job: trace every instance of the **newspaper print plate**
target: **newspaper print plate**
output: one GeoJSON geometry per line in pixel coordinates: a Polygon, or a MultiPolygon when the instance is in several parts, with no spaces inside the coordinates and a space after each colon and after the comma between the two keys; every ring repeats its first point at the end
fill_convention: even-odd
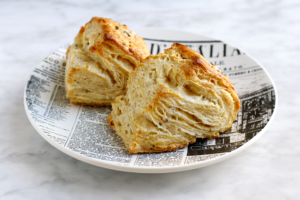
{"type": "Polygon", "coordinates": [[[73,105],[65,98],[64,79],[64,74],[66,62],[65,53],[68,45],[64,45],[47,57],[35,68],[30,76],[24,92],[24,103],[27,116],[34,127],[41,136],[52,145],[63,152],[79,160],[101,167],[123,171],[145,173],[162,173],[189,170],[206,166],[227,159],[253,144],[266,130],[273,118],[276,110],[276,94],[275,85],[266,71],[258,62],[240,50],[221,41],[204,36],[181,31],[149,28],[135,30],[144,38],[152,54],[158,54],[175,42],[182,43],[199,52],[209,61],[218,67],[232,82],[241,100],[241,108],[231,128],[225,132],[220,134],[220,138],[210,139],[198,139],[196,143],[176,151],[163,153],[134,155],[129,153],[120,139],[110,127],[107,121],[107,116],[111,111],[111,107],[96,107],[73,105]]]}

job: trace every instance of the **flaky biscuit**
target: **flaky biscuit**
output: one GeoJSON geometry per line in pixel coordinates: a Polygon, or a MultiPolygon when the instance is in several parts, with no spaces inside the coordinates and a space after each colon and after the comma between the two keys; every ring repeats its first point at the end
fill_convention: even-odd
{"type": "Polygon", "coordinates": [[[69,48],[67,52],[67,60],[65,78],[65,84],[67,96],[70,100],[73,103],[97,106],[108,105],[119,95],[125,94],[126,85],[129,73],[138,66],[139,63],[150,54],[148,49],[143,39],[135,33],[127,28],[126,25],[122,25],[109,19],[94,17],[80,30],[73,43],[69,48]]]}
{"type": "Polygon", "coordinates": [[[235,119],[240,106],[240,101],[230,80],[220,72],[211,64],[207,61],[198,53],[183,45],[175,43],[172,47],[155,56],[150,56],[142,62],[140,66],[134,71],[129,76],[126,95],[118,96],[112,104],[112,113],[107,117],[112,128],[116,130],[117,134],[121,137],[127,148],[132,153],[145,153],[169,151],[178,149],[195,142],[197,138],[211,138],[218,137],[220,133],[231,127],[232,123],[235,119]]]}

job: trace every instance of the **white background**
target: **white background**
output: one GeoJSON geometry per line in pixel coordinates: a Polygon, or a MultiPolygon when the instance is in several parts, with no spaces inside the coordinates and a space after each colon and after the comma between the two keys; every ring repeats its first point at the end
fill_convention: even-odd
{"type": "Polygon", "coordinates": [[[299,87],[300,81],[299,63],[300,51],[300,3],[296,1],[158,1],[53,1],[49,2],[27,1],[0,1],[0,153],[0,199],[159,199],[245,199],[298,199],[300,194],[300,127],[300,91],[299,87]],[[107,17],[126,25],[132,29],[146,27],[160,27],[194,32],[216,38],[238,47],[258,60],[268,71],[276,84],[279,97],[279,105],[276,117],[265,135],[252,146],[238,155],[226,161],[207,167],[190,171],[167,174],[137,174],[114,171],[93,166],[67,156],[50,145],[34,130],[26,116],[23,106],[23,91],[32,69],[38,65],[42,59],[63,44],[72,40],[76,35],[80,27],[90,20],[92,16],[107,17]]]}

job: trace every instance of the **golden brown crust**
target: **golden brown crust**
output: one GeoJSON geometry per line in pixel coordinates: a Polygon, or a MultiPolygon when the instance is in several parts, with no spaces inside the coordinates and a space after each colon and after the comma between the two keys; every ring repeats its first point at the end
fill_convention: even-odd
{"type": "Polygon", "coordinates": [[[194,141],[189,143],[183,144],[174,144],[170,145],[165,148],[161,148],[159,147],[155,148],[155,147],[151,149],[138,149],[134,147],[129,147],[128,150],[130,153],[137,154],[159,153],[172,151],[183,148],[189,145],[190,144],[192,144],[196,142],[196,138],[194,141]]]}
{"type": "Polygon", "coordinates": [[[167,49],[164,54],[159,54],[155,56],[149,55],[140,65],[137,69],[131,72],[127,85],[127,90],[126,95],[117,97],[112,104],[113,109],[111,114],[107,117],[111,126],[123,140],[128,150],[132,153],[149,153],[175,150],[186,146],[195,142],[197,138],[210,138],[218,137],[220,132],[222,132],[229,128],[236,117],[240,106],[240,102],[230,80],[209,63],[198,53],[181,44],[173,44],[171,48],[167,49]]]}
{"type": "Polygon", "coordinates": [[[71,46],[69,46],[66,52],[66,59],[68,59],[68,56],[70,52],[71,46]]]}
{"type": "MultiPolygon", "coordinates": [[[[230,81],[228,77],[224,75],[219,71],[200,54],[184,45],[178,43],[174,43],[172,46],[173,49],[176,49],[181,55],[183,57],[191,59],[193,61],[192,65],[187,66],[183,66],[182,68],[185,73],[184,75],[193,79],[200,73],[198,68],[202,69],[201,73],[207,76],[209,76],[213,78],[218,81],[218,85],[225,87],[227,91],[231,94],[236,104],[236,115],[240,107],[240,101],[234,88],[231,81],[230,81]]],[[[170,49],[166,49],[165,52],[167,53],[170,49]]]]}
{"type": "MultiPolygon", "coordinates": [[[[106,18],[93,17],[90,22],[86,23],[86,27],[91,26],[95,26],[95,23],[97,23],[101,32],[93,34],[90,40],[97,40],[96,45],[90,47],[92,51],[97,51],[102,52],[102,45],[115,45],[118,49],[122,50],[124,54],[128,54],[133,56],[137,60],[141,61],[149,55],[149,51],[143,39],[138,35],[129,29],[128,29],[126,25],[122,25],[119,23],[106,18]]],[[[81,34],[82,30],[78,33],[81,34]]]]}
{"type": "Polygon", "coordinates": [[[97,106],[110,105],[117,95],[118,96],[124,94],[126,89],[127,81],[130,72],[136,68],[140,62],[150,54],[146,44],[142,38],[127,28],[126,26],[105,18],[93,17],[85,26],[81,28],[74,40],[74,43],[67,49],[67,63],[65,77],[66,92],[72,103],[97,106]]]}
{"type": "MultiPolygon", "coordinates": [[[[174,43],[170,49],[166,49],[164,53],[170,53],[170,51],[174,51],[174,50],[180,53],[181,57],[186,59],[190,59],[194,62],[187,64],[189,65],[183,65],[181,68],[183,71],[186,78],[193,80],[197,79],[199,74],[209,77],[210,77],[216,81],[219,86],[224,87],[226,91],[228,91],[231,95],[235,104],[235,109],[236,109],[234,118],[236,118],[238,111],[240,108],[240,100],[232,84],[232,83],[227,76],[223,75],[220,71],[215,68],[215,66],[208,62],[202,55],[186,46],[178,43],[174,43]]],[[[232,126],[230,124],[230,126],[228,128],[232,126]]]]}
{"type": "Polygon", "coordinates": [[[70,98],[70,102],[74,104],[81,105],[85,106],[86,105],[98,107],[105,106],[111,106],[111,103],[87,103],[74,98],[70,98]]]}

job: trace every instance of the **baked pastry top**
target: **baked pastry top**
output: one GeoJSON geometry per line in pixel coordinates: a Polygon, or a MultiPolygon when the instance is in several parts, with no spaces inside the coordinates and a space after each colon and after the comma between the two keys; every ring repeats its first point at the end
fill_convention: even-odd
{"type": "Polygon", "coordinates": [[[240,101],[230,80],[220,72],[201,55],[197,52],[181,44],[175,43],[172,47],[155,56],[151,55],[143,61],[139,67],[129,75],[126,94],[116,98],[112,105],[112,113],[107,117],[111,126],[121,138],[131,153],[145,153],[169,151],[178,149],[196,141],[196,138],[211,138],[218,137],[220,133],[231,127],[232,123],[236,118],[240,105],[240,101]]]}
{"type": "Polygon", "coordinates": [[[122,25],[109,19],[96,17],[93,17],[85,26],[81,28],[73,43],[69,48],[67,52],[67,58],[65,78],[65,85],[67,94],[67,98],[70,98],[71,103],[90,105],[97,106],[108,105],[119,95],[125,94],[126,85],[129,73],[138,66],[138,64],[150,54],[146,44],[142,38],[132,31],[128,29],[126,25],[122,25]]]}

